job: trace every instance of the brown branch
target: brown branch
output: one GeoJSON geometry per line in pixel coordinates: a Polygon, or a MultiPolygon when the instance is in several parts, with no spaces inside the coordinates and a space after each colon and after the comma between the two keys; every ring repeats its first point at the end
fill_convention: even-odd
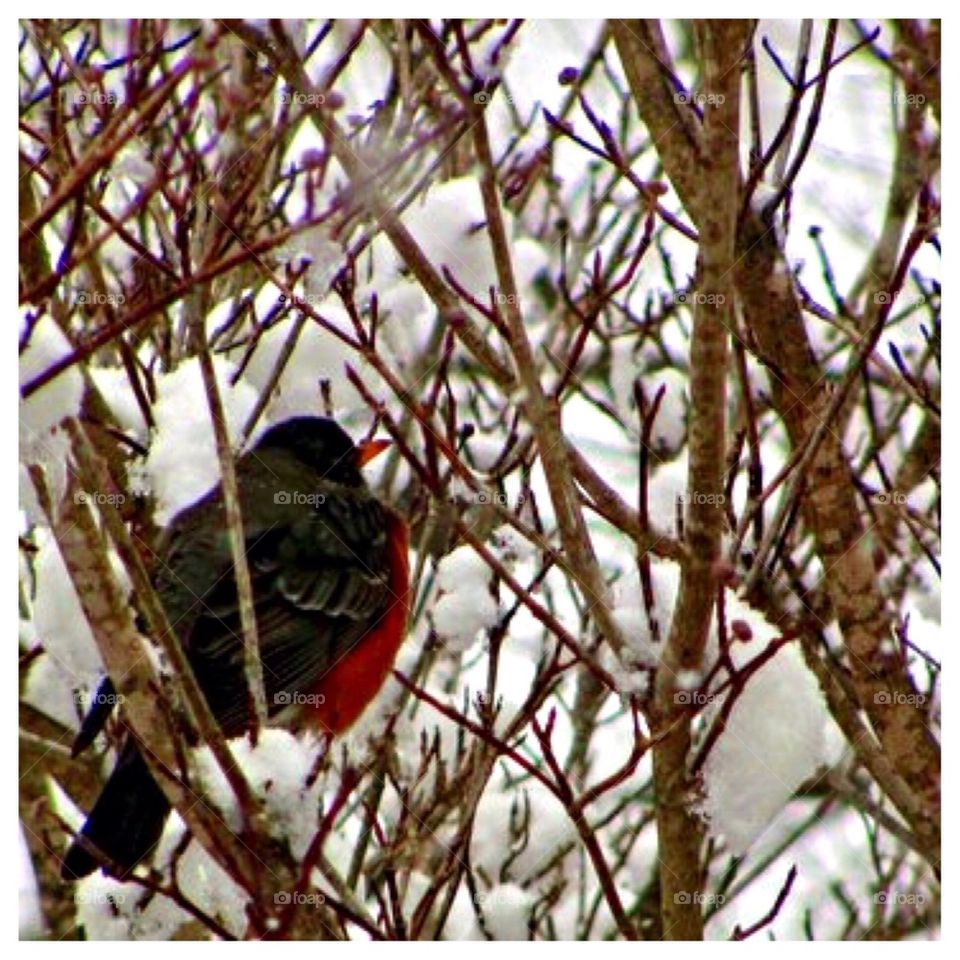
{"type": "Polygon", "coordinates": [[[654,748],[654,782],[656,794],[663,936],[668,939],[700,940],[704,936],[700,894],[704,879],[701,851],[703,824],[687,805],[691,787],[687,770],[691,741],[689,721],[679,723],[684,675],[701,669],[717,586],[717,570],[725,522],[723,504],[725,455],[727,340],[733,317],[733,269],[739,196],[740,73],[747,32],[745,21],[710,21],[700,25],[707,96],[713,98],[705,112],[703,132],[704,153],[694,189],[701,201],[699,272],[690,355],[690,398],[688,500],[685,523],[687,553],[681,564],[680,586],[669,634],[655,679],[653,733],[672,729],[654,748]],[[704,202],[708,184],[712,203],[704,202]]]}
{"type": "MultiPolygon", "coordinates": [[[[161,693],[162,686],[143,647],[143,641],[135,629],[129,603],[116,583],[107,553],[107,545],[76,480],[72,478],[58,516],[49,516],[63,559],[118,696],[122,697],[123,711],[147,761],[172,805],[179,811],[193,834],[227,869],[250,889],[252,873],[246,851],[216,817],[211,815],[179,775],[179,754],[161,693]]],[[[178,672],[193,719],[204,717],[216,727],[203,700],[201,707],[194,698],[202,696],[194,680],[194,689],[189,690],[192,673],[178,672]]],[[[85,451],[82,441],[74,439],[82,470],[95,462],[85,451]]],[[[175,664],[185,660],[178,644],[168,641],[165,645],[175,664]]],[[[31,471],[42,500],[43,483],[38,471],[31,471]]],[[[143,606],[149,620],[155,625],[150,602],[148,598],[143,606]]],[[[130,565],[136,583],[139,578],[138,563],[130,565]]],[[[111,531],[123,521],[107,521],[111,531]]],[[[229,775],[233,761],[223,769],[229,775]]],[[[79,428],[74,428],[74,438],[80,437],[79,428]]],[[[111,488],[92,486],[94,490],[111,488]]]]}

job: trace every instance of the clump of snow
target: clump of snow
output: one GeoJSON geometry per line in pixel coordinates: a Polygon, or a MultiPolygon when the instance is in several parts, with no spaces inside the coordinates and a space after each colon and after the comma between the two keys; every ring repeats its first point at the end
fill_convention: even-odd
{"type": "Polygon", "coordinates": [[[444,639],[448,650],[461,653],[471,646],[479,633],[492,627],[497,622],[500,606],[489,590],[490,571],[485,561],[468,545],[458,548],[442,559],[437,567],[436,582],[440,595],[430,611],[436,632],[444,639]]]}
{"type": "MultiPolygon", "coordinates": [[[[298,859],[303,857],[317,828],[321,786],[318,780],[308,788],[306,784],[321,746],[309,736],[301,739],[282,729],[269,728],[261,731],[257,747],[252,747],[248,738],[239,738],[230,742],[230,747],[253,789],[264,801],[265,823],[273,836],[288,840],[294,857],[298,859]]],[[[208,750],[198,751],[197,762],[199,776],[210,798],[224,814],[232,829],[239,830],[242,826],[240,812],[236,805],[235,797],[219,767],[208,750]]]]}
{"type": "MultiPolygon", "coordinates": [[[[83,394],[83,380],[78,368],[73,365],[19,404],[20,492],[20,505],[31,523],[44,523],[45,519],[37,501],[26,466],[35,464],[42,467],[54,506],[60,501],[66,488],[69,440],[59,426],[64,418],[78,415],[83,394]]],[[[19,362],[19,380],[21,388],[71,352],[71,345],[50,315],[45,315],[34,326],[19,362]]]]}
{"type": "Polygon", "coordinates": [[[488,877],[522,883],[534,878],[568,845],[576,845],[577,837],[576,829],[559,802],[541,783],[531,781],[520,791],[501,792],[491,785],[484,794],[477,808],[471,847],[471,861],[475,868],[482,869],[488,877]]]}
{"type": "Polygon", "coordinates": [[[95,385],[120,427],[135,438],[142,440],[146,437],[146,427],[141,409],[136,400],[126,370],[121,367],[99,367],[95,366],[90,368],[90,374],[95,385]]]}
{"type": "MultiPolygon", "coordinates": [[[[28,398],[21,400],[19,418],[21,453],[24,459],[31,463],[24,454],[42,447],[44,440],[67,416],[76,415],[82,398],[83,382],[79,369],[75,366],[64,371],[28,398]]],[[[70,343],[52,318],[47,314],[36,323],[32,330],[26,347],[20,356],[19,370],[21,387],[38,376],[72,352],[70,343]]]]}
{"type": "Polygon", "coordinates": [[[534,546],[514,527],[504,524],[492,535],[494,550],[500,560],[509,567],[515,564],[531,560],[534,556],[535,552],[534,546]]]}
{"type": "MultiPolygon", "coordinates": [[[[543,104],[556,113],[565,91],[555,79],[563,68],[569,65],[582,63],[603,25],[599,20],[566,20],[541,18],[529,20],[529,31],[521,31],[509,45],[510,58],[508,70],[503,64],[504,50],[498,65],[507,75],[516,108],[523,117],[543,104]]],[[[592,106],[603,116],[617,107],[615,101],[604,97],[605,87],[598,84],[591,89],[592,106]],[[595,95],[600,98],[598,102],[592,99],[595,95]]],[[[575,159],[557,174],[560,183],[569,182],[574,170],[582,171],[582,157],[575,167],[575,159]]],[[[507,130],[515,135],[514,127],[504,125],[502,132],[505,139],[507,130]]]]}
{"type": "MultiPolygon", "coordinates": [[[[148,454],[142,464],[142,481],[156,499],[155,521],[164,526],[180,511],[200,498],[220,481],[220,470],[209,406],[201,375],[198,358],[190,358],[173,371],[157,377],[157,400],[153,407],[155,429],[148,454]]],[[[233,443],[237,442],[241,431],[256,402],[258,392],[242,379],[234,386],[229,386],[235,371],[234,365],[220,358],[214,358],[214,368],[227,421],[227,431],[233,443]]]]}
{"type": "MultiPolygon", "coordinates": [[[[178,863],[177,878],[182,892],[203,911],[217,920],[234,936],[241,937],[247,925],[246,908],[247,898],[243,891],[195,840],[189,845],[178,863]]],[[[190,918],[165,897],[156,899],[138,920],[135,930],[138,939],[167,939],[178,926],[190,918]]]]}
{"type": "MultiPolygon", "coordinates": [[[[500,436],[492,432],[476,431],[468,440],[466,444],[466,453],[469,463],[476,469],[486,472],[491,470],[503,454],[504,444],[500,436]]],[[[472,493],[467,493],[467,497],[473,497],[472,493]]]]}
{"type": "Polygon", "coordinates": [[[390,350],[402,365],[414,362],[425,354],[428,348],[436,311],[423,289],[417,282],[403,278],[397,278],[393,282],[375,283],[370,292],[377,292],[379,329],[378,337],[390,350]]]}
{"type": "MultiPolygon", "coordinates": [[[[724,729],[707,756],[703,771],[705,792],[703,808],[712,836],[723,835],[732,854],[741,856],[785,806],[798,786],[815,774],[824,761],[827,750],[827,707],[815,677],[807,667],[797,642],[788,642],[749,679],[734,703],[724,729]]],[[[726,604],[726,623],[742,620],[749,626],[750,640],[730,642],[729,652],[736,670],[743,670],[779,633],[760,614],[728,593],[726,604]]],[[[706,711],[707,720],[716,718],[726,694],[706,711]]]]}
{"type": "MultiPolygon", "coordinates": [[[[51,534],[37,530],[38,548],[34,562],[35,590],[32,602],[34,630],[44,649],[44,654],[35,660],[28,672],[24,700],[70,729],[76,727],[79,717],[84,714],[103,674],[102,664],[99,652],[55,539],[51,534]]],[[[114,573],[123,590],[129,585],[120,560],[111,555],[114,573]]]]}
{"type": "MultiPolygon", "coordinates": [[[[614,618],[618,623],[628,647],[630,666],[637,668],[647,668],[655,666],[659,661],[664,643],[668,636],[674,603],[679,583],[679,569],[677,565],[657,562],[651,564],[652,605],[648,611],[644,603],[639,574],[635,571],[625,576],[614,586],[612,612],[614,618]]],[[[633,689],[636,677],[617,677],[624,681],[623,692],[639,692],[633,689]]]]}
{"type": "MultiPolygon", "coordinates": [[[[904,617],[904,631],[911,644],[937,661],[941,661],[946,653],[942,628],[938,621],[928,618],[918,611],[909,611],[909,605],[904,617]]],[[[925,690],[929,683],[929,672],[927,662],[919,656],[911,657],[911,672],[918,689],[925,690]]]]}
{"type": "Polygon", "coordinates": [[[132,915],[144,894],[143,889],[131,884],[125,884],[106,876],[98,870],[77,885],[74,896],[77,910],[77,925],[82,927],[87,938],[91,940],[133,940],[132,915]]]}
{"type": "MultiPolygon", "coordinates": [[[[685,449],[673,460],[656,464],[651,472],[648,490],[648,513],[651,524],[657,529],[675,535],[677,531],[678,504],[682,505],[686,494],[688,480],[687,455],[685,449]]],[[[680,513],[684,512],[681,505],[680,513]]]]}
{"type": "MultiPolygon", "coordinates": [[[[143,887],[133,883],[122,883],[97,871],[78,883],[75,892],[78,925],[82,926],[88,940],[168,940],[193,917],[167,897],[159,895],[148,898],[143,887]]],[[[216,920],[235,937],[242,936],[246,925],[245,896],[229,875],[194,841],[177,860],[177,883],[182,894],[202,911],[216,920]]]]}
{"type": "Polygon", "coordinates": [[[676,686],[679,691],[691,691],[697,689],[703,681],[703,675],[700,670],[690,669],[677,671],[676,680],[676,686]]]}
{"type": "MultiPolygon", "coordinates": [[[[382,380],[356,352],[335,335],[308,316],[295,339],[295,344],[265,410],[265,420],[278,423],[293,416],[324,413],[325,389],[340,421],[362,412],[365,420],[369,419],[368,408],[347,377],[346,368],[348,364],[356,370],[368,388],[375,392],[384,390],[382,380]]],[[[260,393],[270,384],[278,358],[294,331],[294,318],[288,318],[270,327],[261,335],[244,369],[243,379],[260,393]]],[[[334,297],[311,300],[314,309],[337,329],[353,335],[352,324],[342,304],[334,297]]],[[[239,349],[230,354],[237,361],[243,353],[239,349]]]]}
{"type": "Polygon", "coordinates": [[[332,240],[328,228],[318,226],[293,236],[275,250],[275,255],[280,263],[289,264],[301,273],[305,301],[312,305],[319,305],[327,295],[331,283],[340,269],[344,259],[344,253],[340,246],[332,240]]]}
{"type": "Polygon", "coordinates": [[[536,897],[530,892],[513,883],[496,884],[488,890],[477,890],[477,901],[483,915],[486,930],[494,940],[510,940],[514,941],[527,940],[529,936],[529,922],[536,897]]]}
{"type": "Polygon", "coordinates": [[[463,652],[472,646],[479,632],[490,628],[496,622],[499,612],[497,602],[485,591],[473,596],[469,590],[461,590],[455,593],[441,595],[432,611],[433,621],[438,634],[444,639],[447,650],[451,652],[463,652]]]}
{"type": "MultiPolygon", "coordinates": [[[[705,798],[702,809],[714,836],[723,835],[732,853],[741,855],[791,798],[795,789],[815,772],[837,748],[835,731],[830,730],[830,716],[815,676],[808,670],[797,642],[789,642],[749,678],[735,702],[724,729],[708,754],[703,771],[705,798]]],[[[614,589],[614,615],[621,624],[632,655],[638,667],[655,663],[668,636],[679,584],[678,565],[656,560],[651,565],[652,590],[660,633],[659,644],[650,629],[636,572],[624,578],[614,589]]],[[[727,590],[725,608],[730,657],[737,671],[742,670],[781,634],[766,619],[727,590]]],[[[677,689],[693,698],[708,670],[686,670],[676,677],[677,689]]],[[[704,692],[703,720],[708,724],[715,720],[727,695],[704,692]]],[[[634,691],[637,675],[612,662],[607,661],[625,693],[634,691]]],[[[716,618],[714,614],[705,665],[715,662],[718,649],[716,618]]],[[[721,670],[715,684],[727,679],[727,672],[721,670]]]]}
{"type": "MultiPolygon", "coordinates": [[[[488,303],[490,287],[499,287],[479,182],[475,176],[465,176],[434,184],[403,212],[402,221],[437,271],[448,269],[459,284],[481,303],[488,303]]],[[[520,309],[526,314],[533,312],[536,304],[535,280],[548,263],[547,253],[541,245],[528,237],[516,236],[510,245],[520,309]]],[[[379,282],[388,286],[391,280],[401,276],[402,263],[386,236],[379,236],[373,245],[373,256],[378,266],[379,282]]],[[[507,235],[513,239],[515,229],[514,219],[508,210],[501,210],[507,235]]]]}
{"type": "Polygon", "coordinates": [[[488,582],[490,578],[490,571],[486,561],[469,546],[463,546],[454,550],[440,561],[437,566],[436,581],[439,589],[452,592],[462,587],[465,582],[476,580],[488,582]]]}
{"type": "Polygon", "coordinates": [[[476,297],[486,300],[489,287],[496,284],[496,274],[488,234],[485,228],[486,219],[478,180],[472,176],[465,176],[434,185],[427,192],[422,202],[416,201],[403,214],[403,223],[413,235],[430,261],[439,269],[447,267],[462,285],[476,297]]]}
{"type": "Polygon", "coordinates": [[[647,404],[652,404],[661,386],[665,388],[652,428],[651,441],[655,451],[675,452],[681,449],[686,433],[689,379],[685,373],[673,367],[662,368],[653,373],[648,372],[643,355],[635,356],[633,338],[619,338],[613,342],[610,360],[610,386],[615,408],[621,419],[633,436],[639,436],[641,428],[634,393],[634,382],[638,376],[642,378],[642,384],[647,404]]]}
{"type": "Polygon", "coordinates": [[[66,672],[60,663],[52,656],[42,655],[31,664],[25,685],[23,700],[66,728],[77,728],[82,710],[78,702],[78,690],[91,691],[88,683],[66,672]]]}
{"type": "Polygon", "coordinates": [[[47,653],[56,658],[63,669],[72,675],[85,679],[96,673],[100,666],[99,654],[55,538],[41,531],[38,534],[38,550],[34,559],[35,595],[33,607],[34,627],[47,653]]]}
{"type": "Polygon", "coordinates": [[[40,902],[39,889],[32,866],[29,847],[28,847],[22,823],[19,830],[19,858],[20,868],[18,872],[19,881],[18,900],[19,907],[18,922],[19,938],[23,940],[28,939],[39,939],[43,936],[45,924],[40,902]]]}

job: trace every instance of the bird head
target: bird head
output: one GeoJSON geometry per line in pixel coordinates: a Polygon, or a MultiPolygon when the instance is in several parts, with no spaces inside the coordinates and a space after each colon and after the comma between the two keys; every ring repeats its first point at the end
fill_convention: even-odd
{"type": "Polygon", "coordinates": [[[253,449],[257,454],[276,449],[294,455],[325,479],[348,486],[361,486],[365,483],[359,470],[390,445],[388,440],[371,440],[357,445],[333,419],[322,417],[303,416],[291,418],[268,429],[253,449]]]}

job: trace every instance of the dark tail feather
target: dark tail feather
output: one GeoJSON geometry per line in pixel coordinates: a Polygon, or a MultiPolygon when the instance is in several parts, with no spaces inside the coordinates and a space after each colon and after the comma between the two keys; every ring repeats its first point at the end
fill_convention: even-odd
{"type": "Polygon", "coordinates": [[[107,861],[123,877],[150,854],[160,838],[170,806],[164,794],[153,778],[145,761],[131,739],[123,748],[116,766],[83,826],[80,835],[104,854],[101,861],[76,838],[62,862],[61,875],[64,880],[77,880],[93,872],[107,861]]]}
{"type": "Polygon", "coordinates": [[[87,748],[101,731],[114,708],[116,700],[114,687],[111,678],[108,676],[103,679],[98,687],[91,707],[82,722],[80,729],[72,747],[71,756],[75,758],[87,748]]]}

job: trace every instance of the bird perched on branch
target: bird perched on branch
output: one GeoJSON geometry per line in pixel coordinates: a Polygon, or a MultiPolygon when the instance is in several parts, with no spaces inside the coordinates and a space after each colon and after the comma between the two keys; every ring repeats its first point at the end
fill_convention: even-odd
{"type": "MultiPolygon", "coordinates": [[[[389,444],[381,440],[358,445],[331,419],[299,416],[273,427],[235,465],[254,604],[268,714],[272,717],[296,707],[302,722],[332,736],[347,729],[375,697],[388,676],[405,633],[408,601],[408,538],[405,523],[373,495],[360,472],[362,466],[389,444]]],[[[237,589],[222,487],[218,485],[175,517],[164,534],[153,583],[211,709],[226,738],[241,736],[249,725],[250,712],[237,589]]],[[[127,733],[115,767],[80,832],[65,855],[61,872],[64,879],[78,879],[103,866],[122,878],[151,853],[160,838],[171,805],[149,769],[132,734],[127,733]]],[[[86,749],[103,727],[115,701],[111,680],[107,677],[80,729],[73,755],[86,749]]]]}

